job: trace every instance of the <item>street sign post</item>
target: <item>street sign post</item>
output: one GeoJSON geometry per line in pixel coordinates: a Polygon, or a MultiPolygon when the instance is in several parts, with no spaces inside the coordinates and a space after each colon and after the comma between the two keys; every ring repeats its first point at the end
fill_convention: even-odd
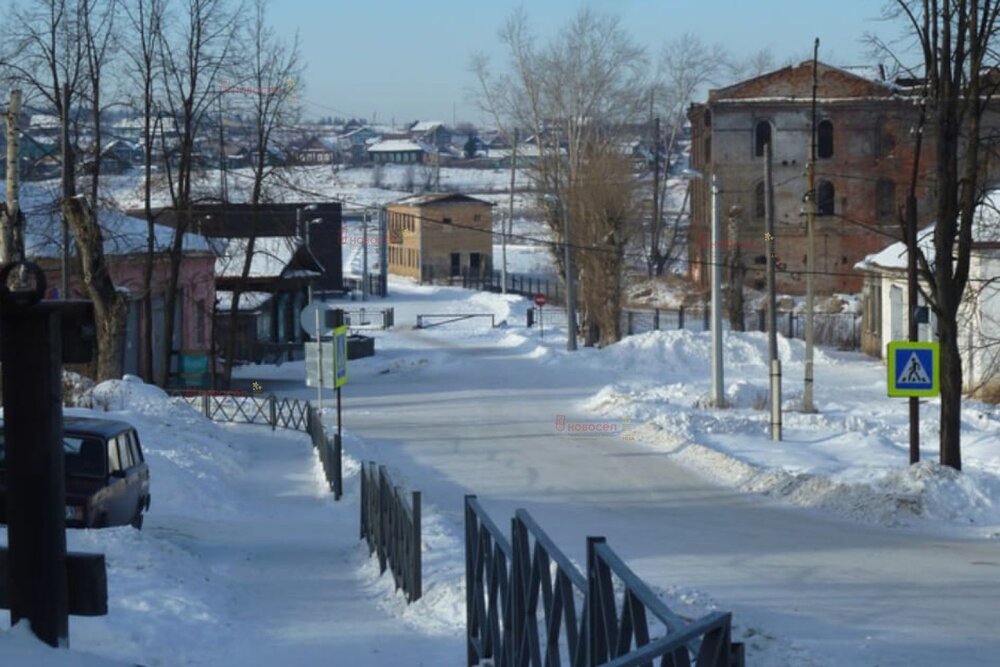
{"type": "Polygon", "coordinates": [[[535,294],[534,298],[534,302],[538,308],[539,318],[540,338],[544,338],[544,329],[543,308],[547,301],[547,296],[540,292],[535,294]]]}
{"type": "Polygon", "coordinates": [[[348,327],[346,325],[337,327],[333,331],[333,337],[334,341],[333,350],[333,368],[334,388],[339,389],[348,381],[347,366],[347,347],[348,327]]]}
{"type": "Polygon", "coordinates": [[[938,342],[923,342],[893,341],[888,344],[887,356],[888,378],[887,376],[888,395],[894,397],[932,397],[940,395],[940,347],[938,342]]]}

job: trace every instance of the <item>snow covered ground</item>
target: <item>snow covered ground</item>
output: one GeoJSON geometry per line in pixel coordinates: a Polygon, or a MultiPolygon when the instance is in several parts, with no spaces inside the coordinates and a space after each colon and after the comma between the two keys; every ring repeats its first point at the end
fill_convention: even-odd
{"type": "MultiPolygon", "coordinates": [[[[108,554],[110,614],[96,619],[71,619],[72,658],[40,646],[20,627],[0,633],[0,664],[19,664],[274,665],[312,664],[336,656],[338,665],[460,665],[464,658],[463,494],[475,493],[501,526],[516,507],[526,507],[576,563],[583,563],[584,536],[605,534],[613,548],[678,612],[692,617],[714,608],[734,611],[734,637],[747,644],[749,664],[766,667],[810,665],[986,665],[1000,650],[997,615],[1000,520],[1000,415],[995,405],[965,403],[963,473],[928,464],[908,467],[905,402],[887,398],[882,364],[855,354],[822,350],[816,355],[816,415],[795,413],[802,372],[802,343],[780,339],[785,375],[785,441],[767,439],[765,339],[761,334],[726,334],[725,343],[727,410],[704,408],[709,379],[709,335],[668,330],[632,337],[610,348],[566,353],[564,332],[547,327],[544,338],[524,327],[525,299],[391,281],[391,298],[371,305],[396,307],[396,329],[377,333],[376,356],[352,362],[345,397],[346,498],[332,501],[306,435],[257,427],[218,426],[146,386],[126,381],[104,388],[112,415],[137,424],[153,474],[153,504],[142,533],[128,528],[69,532],[70,548],[108,554]],[[424,598],[408,607],[357,539],[357,463],[367,459],[388,465],[398,483],[424,492],[424,598]],[[500,327],[478,318],[421,331],[411,329],[418,313],[493,313],[500,327]]],[[[312,400],[300,363],[239,369],[242,382],[259,381],[265,391],[312,400]]],[[[937,402],[922,405],[923,456],[934,460],[937,402]]]]}

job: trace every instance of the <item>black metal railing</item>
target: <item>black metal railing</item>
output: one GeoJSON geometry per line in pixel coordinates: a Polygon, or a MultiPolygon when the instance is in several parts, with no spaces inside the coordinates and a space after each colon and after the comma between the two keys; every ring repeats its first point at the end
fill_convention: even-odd
{"type": "Polygon", "coordinates": [[[320,459],[324,472],[325,478],[336,500],[340,500],[343,494],[343,487],[342,442],[340,434],[334,433],[332,437],[328,436],[319,413],[307,404],[308,432],[320,459]]]}
{"type": "Polygon", "coordinates": [[[369,462],[361,467],[360,538],[367,542],[370,554],[377,554],[381,574],[388,568],[392,571],[396,590],[402,589],[409,604],[417,600],[422,596],[421,492],[413,490],[408,499],[402,488],[393,483],[385,466],[376,466],[376,462],[369,462]]]}
{"type": "Polygon", "coordinates": [[[337,500],[341,499],[343,492],[342,461],[342,443],[339,435],[334,434],[333,438],[328,437],[319,414],[312,407],[308,401],[278,397],[274,395],[255,395],[236,392],[211,393],[187,390],[172,393],[203,414],[208,419],[219,422],[269,425],[274,430],[279,427],[301,431],[309,434],[323,466],[327,481],[337,500]]]}
{"type": "Polygon", "coordinates": [[[423,329],[434,327],[477,318],[489,318],[491,323],[492,328],[496,328],[495,314],[491,313],[444,313],[440,314],[417,314],[416,328],[423,329]]]}
{"type": "Polygon", "coordinates": [[[653,664],[694,667],[743,667],[743,645],[731,643],[731,613],[711,613],[690,623],[671,611],[635,573],[608,547],[603,538],[588,538],[586,576],[579,571],[523,508],[512,519],[510,543],[473,496],[465,496],[467,642],[467,665],[488,661],[498,667],[639,667],[653,664]]]}

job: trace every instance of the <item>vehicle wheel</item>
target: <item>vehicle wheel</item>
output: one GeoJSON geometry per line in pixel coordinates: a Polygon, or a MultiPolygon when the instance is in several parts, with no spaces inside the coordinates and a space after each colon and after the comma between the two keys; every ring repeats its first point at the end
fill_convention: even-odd
{"type": "Polygon", "coordinates": [[[144,519],[144,514],[138,509],[130,524],[131,526],[138,530],[141,530],[143,525],[144,519]]]}

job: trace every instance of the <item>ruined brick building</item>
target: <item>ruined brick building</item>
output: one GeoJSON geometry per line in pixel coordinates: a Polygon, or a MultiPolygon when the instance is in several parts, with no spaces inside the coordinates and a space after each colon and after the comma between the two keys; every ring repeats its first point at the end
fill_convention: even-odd
{"type": "MultiPolygon", "coordinates": [[[[790,294],[804,294],[806,258],[806,166],[810,152],[813,64],[809,61],[709,92],[707,102],[692,105],[688,113],[692,126],[691,166],[705,176],[693,181],[689,254],[691,278],[707,286],[710,259],[711,201],[710,175],[718,177],[723,250],[739,247],[748,268],[746,284],[763,289],[765,278],[764,144],[772,145],[776,249],[779,261],[778,290],[790,294]]],[[[910,186],[919,113],[917,89],[820,63],[817,68],[816,259],[817,293],[859,292],[863,278],[853,267],[860,260],[900,237],[898,216],[910,186]]],[[[919,167],[917,195],[920,227],[930,220],[930,202],[925,184],[934,167],[930,142],[924,141],[919,167]]]]}

